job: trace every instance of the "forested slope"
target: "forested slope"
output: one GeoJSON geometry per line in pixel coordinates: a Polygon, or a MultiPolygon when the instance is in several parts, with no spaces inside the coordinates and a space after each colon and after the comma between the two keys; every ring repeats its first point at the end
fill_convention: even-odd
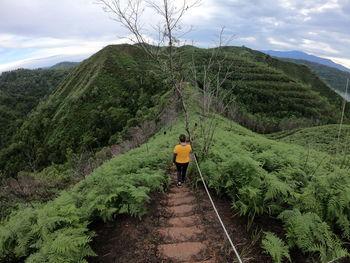
{"type": "Polygon", "coordinates": [[[18,171],[27,167],[28,158],[35,160],[34,167],[41,168],[53,163],[61,163],[67,160],[66,156],[69,151],[79,152],[96,148],[120,141],[121,133],[126,127],[136,125],[149,117],[153,119],[159,110],[154,108],[161,104],[161,96],[167,90],[159,76],[151,72],[152,67],[147,60],[145,56],[138,48],[127,45],[107,47],[79,65],[73,71],[55,91],[33,111],[17,133],[10,146],[0,152],[0,169],[4,170],[6,174],[14,174],[18,171]]]}
{"type": "Polygon", "coordinates": [[[53,70],[54,69],[46,70],[42,69],[34,70],[19,69],[8,72],[3,72],[0,76],[0,149],[8,146],[11,142],[12,137],[25,119],[28,113],[38,105],[39,101],[54,90],[55,90],[59,83],[67,76],[70,71],[69,69],[53,70]]]}

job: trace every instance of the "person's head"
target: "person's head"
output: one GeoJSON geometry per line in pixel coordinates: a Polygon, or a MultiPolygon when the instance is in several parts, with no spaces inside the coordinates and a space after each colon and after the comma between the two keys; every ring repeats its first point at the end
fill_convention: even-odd
{"type": "Polygon", "coordinates": [[[180,142],[182,143],[186,142],[186,136],[183,134],[182,133],[179,137],[180,142]]]}

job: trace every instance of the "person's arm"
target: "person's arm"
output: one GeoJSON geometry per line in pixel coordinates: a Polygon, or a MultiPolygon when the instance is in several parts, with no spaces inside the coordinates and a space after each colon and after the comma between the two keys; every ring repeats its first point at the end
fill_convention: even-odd
{"type": "Polygon", "coordinates": [[[176,159],[177,153],[174,153],[173,156],[173,163],[175,164],[176,163],[176,159]]]}
{"type": "Polygon", "coordinates": [[[175,165],[176,161],[177,151],[177,146],[175,146],[173,152],[173,162],[175,165]]]}

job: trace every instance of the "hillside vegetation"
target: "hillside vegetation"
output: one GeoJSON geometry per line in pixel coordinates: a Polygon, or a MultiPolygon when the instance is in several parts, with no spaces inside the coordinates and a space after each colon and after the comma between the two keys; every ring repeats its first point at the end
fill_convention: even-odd
{"type": "Polygon", "coordinates": [[[55,90],[58,85],[68,74],[71,71],[67,69],[61,70],[45,70],[41,69],[37,70],[32,70],[20,69],[8,72],[3,72],[0,76],[0,149],[9,145],[11,141],[11,138],[22,123],[29,112],[37,106],[40,100],[55,90]]]}
{"type": "MultiPolygon", "coordinates": [[[[11,144],[0,151],[0,170],[7,176],[13,176],[21,170],[41,169],[53,163],[65,163],[70,152],[94,151],[108,145],[120,142],[129,136],[126,131],[130,127],[139,126],[145,120],[155,119],[166,101],[164,96],[171,90],[167,81],[142,51],[135,46],[127,45],[108,46],[78,65],[57,89],[34,110],[16,133],[12,140],[8,140],[11,144]]],[[[222,81],[225,79],[223,87],[229,94],[228,99],[233,101],[231,105],[231,117],[241,124],[257,132],[266,133],[297,127],[302,127],[320,124],[336,123],[340,119],[341,98],[305,66],[274,59],[265,54],[242,47],[222,47],[215,60],[222,62],[214,64],[208,77],[214,79],[218,73],[222,81]]],[[[214,49],[202,49],[190,46],[180,47],[181,61],[178,73],[195,86],[201,87],[204,82],[203,66],[209,61],[214,49]],[[197,78],[195,81],[192,70],[193,66],[197,69],[197,78]]],[[[348,121],[348,111],[344,121],[348,121]]]]}
{"type": "Polygon", "coordinates": [[[318,92],[322,96],[326,97],[331,103],[340,107],[342,99],[340,96],[331,89],[329,87],[320,77],[314,70],[305,65],[301,64],[297,64],[293,62],[290,62],[284,59],[278,59],[257,51],[250,50],[251,55],[257,60],[263,62],[272,67],[277,68],[281,70],[286,74],[295,80],[310,85],[314,91],[318,92]]]}
{"type": "Polygon", "coordinates": [[[67,154],[71,151],[75,153],[98,148],[112,143],[121,142],[122,136],[121,132],[128,127],[138,125],[142,120],[155,119],[159,109],[154,107],[161,105],[161,95],[165,94],[167,88],[163,85],[160,77],[151,71],[152,67],[147,60],[145,56],[139,49],[126,45],[107,47],[79,65],[60,85],[54,92],[33,111],[16,134],[11,145],[0,152],[0,169],[9,175],[15,175],[19,170],[28,168],[28,162],[32,159],[32,166],[38,169],[45,167],[52,163],[64,163],[67,159],[67,154]]]}
{"type": "MultiPolygon", "coordinates": [[[[236,47],[224,47],[221,56],[224,63],[216,66],[221,69],[223,76],[226,72],[226,68],[231,68],[232,72],[225,83],[226,89],[230,90],[234,96],[238,112],[242,119],[236,119],[243,125],[253,130],[264,133],[296,127],[305,126],[309,126],[317,124],[335,123],[339,120],[342,98],[334,92],[307,67],[275,59],[263,53],[246,48],[236,47]]],[[[192,55],[200,70],[201,65],[207,61],[211,54],[208,50],[202,50],[196,49],[192,55]]]]}
{"type": "MultiPolygon", "coordinates": [[[[263,215],[278,219],[283,227],[283,233],[267,232],[262,247],[276,260],[291,257],[290,251],[295,248],[309,258],[313,258],[320,262],[327,262],[348,254],[340,238],[348,240],[350,236],[349,212],[350,200],[348,196],[350,189],[350,181],[347,170],[340,168],[338,164],[331,162],[331,156],[323,153],[297,146],[274,141],[252,132],[229,120],[218,116],[216,120],[217,125],[211,152],[206,156],[200,156],[200,166],[210,187],[220,194],[226,194],[230,199],[235,210],[253,222],[256,217],[263,215]]],[[[86,262],[85,258],[94,254],[89,245],[94,235],[88,228],[89,223],[97,219],[112,220],[114,214],[127,213],[134,215],[141,215],[145,212],[143,208],[144,202],[148,200],[150,191],[162,189],[167,185],[169,178],[164,172],[171,162],[171,152],[179,133],[183,132],[183,120],[179,119],[174,124],[163,128],[144,145],[121,156],[114,158],[97,169],[88,177],[69,190],[61,192],[58,198],[46,204],[39,204],[15,212],[2,222],[0,230],[0,259],[14,262],[19,258],[27,262],[86,262]]],[[[199,129],[193,124],[198,121],[198,115],[191,109],[191,129],[199,129]]],[[[194,145],[195,149],[201,149],[201,138],[194,145]]]]}
{"type": "Polygon", "coordinates": [[[309,67],[323,80],[333,89],[338,91],[342,93],[345,93],[347,79],[350,79],[350,72],[344,71],[331,67],[330,67],[316,63],[304,60],[288,59],[284,59],[284,60],[296,63],[305,65],[309,67]]]}
{"type": "Polygon", "coordinates": [[[172,147],[177,141],[178,132],[182,130],[182,122],[178,121],[175,125],[168,127],[166,136],[163,130],[145,144],[140,147],[113,159],[97,169],[84,180],[75,185],[72,189],[61,192],[57,198],[45,204],[38,203],[33,207],[29,206],[11,214],[0,226],[0,260],[7,262],[16,262],[20,259],[26,262],[39,263],[66,263],[87,262],[85,258],[94,254],[90,247],[90,243],[94,235],[88,228],[89,224],[95,220],[112,220],[114,215],[121,214],[130,214],[138,217],[145,213],[144,204],[149,198],[149,193],[152,191],[165,189],[169,183],[169,177],[165,172],[170,160],[169,155],[172,147]]]}
{"type": "Polygon", "coordinates": [[[65,62],[60,62],[50,67],[50,69],[67,69],[76,67],[79,63],[80,62],[73,62],[63,61],[65,62]]]}
{"type": "Polygon", "coordinates": [[[348,165],[344,167],[339,159],[335,162],[331,155],[294,145],[277,142],[267,139],[223,118],[219,118],[212,149],[208,156],[203,156],[203,160],[200,165],[210,187],[216,190],[218,194],[225,194],[229,196],[236,211],[245,216],[252,222],[261,215],[267,215],[273,218],[277,218],[283,226],[284,234],[267,232],[263,241],[263,246],[276,262],[280,262],[284,259],[290,258],[289,251],[296,248],[308,258],[316,255],[315,262],[328,262],[349,254],[342,246],[341,239],[350,240],[350,215],[349,211],[350,203],[349,193],[350,189],[350,179],[348,175],[348,165]]]}
{"type": "MultiPolygon", "coordinates": [[[[208,155],[202,155],[200,151],[204,144],[200,125],[201,89],[205,84],[204,66],[215,51],[186,46],[179,49],[182,59],[178,72],[186,83],[184,92],[190,118],[190,129],[197,137],[193,145],[199,156],[200,166],[209,186],[220,195],[227,195],[235,212],[248,219],[248,227],[252,225],[258,217],[264,217],[280,224],[280,232],[265,232],[262,242],[262,247],[276,263],[293,258],[293,251],[297,251],[310,260],[327,262],[349,255],[343,244],[350,240],[350,178],[348,174],[348,165],[343,158],[335,158],[331,149],[306,147],[269,139],[255,131],[263,133],[310,125],[335,123],[339,120],[341,98],[305,66],[277,60],[261,53],[246,48],[226,47],[219,52],[208,77],[215,80],[218,75],[229,100],[233,99],[229,114],[236,122],[217,115],[214,122],[216,129],[208,155]],[[196,78],[193,77],[193,67],[196,67],[196,78]]],[[[105,48],[77,66],[52,94],[40,103],[30,114],[13,138],[11,145],[0,152],[0,168],[6,177],[34,172],[34,178],[43,177],[65,179],[74,176],[72,171],[64,166],[75,161],[70,156],[88,150],[97,151],[108,145],[120,143],[133,135],[128,133],[130,127],[142,126],[145,121],[159,121],[160,113],[170,100],[175,100],[174,91],[157,67],[136,46],[118,45],[105,48]]],[[[181,115],[174,123],[163,127],[142,146],[109,160],[66,190],[56,190],[50,200],[34,199],[27,203],[20,203],[0,222],[0,260],[7,262],[87,262],[87,257],[95,255],[90,246],[94,234],[88,227],[96,220],[110,221],[115,215],[124,214],[142,216],[145,212],[145,205],[152,191],[165,190],[170,182],[166,171],[170,164],[172,148],[177,142],[178,133],[184,133],[184,120],[181,115]]],[[[274,139],[282,139],[284,133],[269,135],[274,139]]],[[[348,126],[344,126],[344,141],[347,137],[348,126]]],[[[299,129],[293,134],[289,132],[287,137],[297,136],[299,129]]],[[[301,139],[295,137],[296,144],[303,144],[301,139]]],[[[195,175],[195,170],[191,166],[189,170],[195,175]]]]}
{"type": "Polygon", "coordinates": [[[350,155],[350,125],[343,125],[340,130],[340,125],[326,125],[324,126],[320,126],[294,130],[275,133],[267,135],[267,137],[273,139],[284,142],[288,143],[297,144],[302,146],[320,151],[326,152],[330,154],[336,154],[338,149],[338,154],[343,155],[350,155]]]}

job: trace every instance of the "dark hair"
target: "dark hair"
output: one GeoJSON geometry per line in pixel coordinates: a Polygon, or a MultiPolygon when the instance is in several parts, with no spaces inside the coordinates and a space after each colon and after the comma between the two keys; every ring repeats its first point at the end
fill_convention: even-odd
{"type": "Polygon", "coordinates": [[[182,133],[179,137],[180,142],[186,142],[186,136],[183,134],[182,133]]]}

